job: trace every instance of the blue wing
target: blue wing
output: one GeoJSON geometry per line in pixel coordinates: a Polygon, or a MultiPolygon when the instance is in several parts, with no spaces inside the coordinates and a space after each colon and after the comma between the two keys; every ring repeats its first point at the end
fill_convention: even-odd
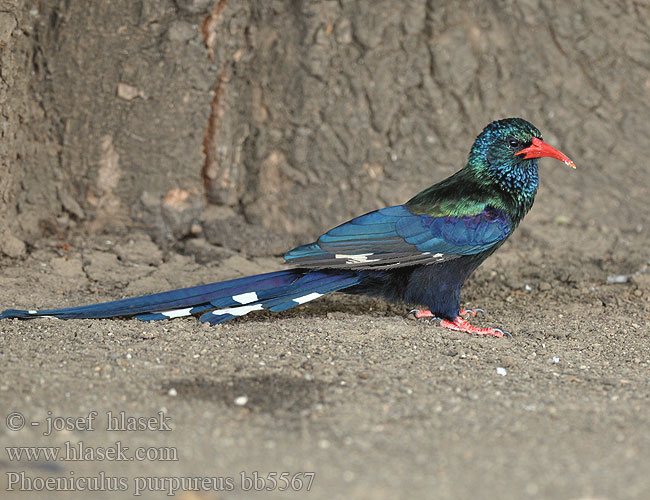
{"type": "Polygon", "coordinates": [[[292,265],[304,267],[329,267],[355,269],[382,269],[421,264],[431,264],[485,251],[507,238],[513,229],[510,220],[504,211],[488,207],[474,215],[456,217],[452,216],[434,217],[424,214],[414,214],[402,205],[377,210],[353,219],[325,233],[314,243],[298,247],[285,254],[285,260],[292,265]]]}

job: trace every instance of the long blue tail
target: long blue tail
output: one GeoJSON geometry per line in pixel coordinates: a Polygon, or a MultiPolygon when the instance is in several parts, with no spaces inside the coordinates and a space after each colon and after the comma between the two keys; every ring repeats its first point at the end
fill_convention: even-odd
{"type": "Polygon", "coordinates": [[[170,291],[115,301],[76,307],[46,310],[19,310],[9,309],[2,312],[0,318],[20,318],[27,319],[46,316],[64,319],[95,318],[106,318],[122,316],[132,316],[145,321],[167,319],[197,314],[201,314],[200,321],[214,325],[259,310],[282,311],[315,299],[323,295],[359,284],[361,279],[358,272],[332,269],[315,270],[303,269],[292,269],[170,291]]]}

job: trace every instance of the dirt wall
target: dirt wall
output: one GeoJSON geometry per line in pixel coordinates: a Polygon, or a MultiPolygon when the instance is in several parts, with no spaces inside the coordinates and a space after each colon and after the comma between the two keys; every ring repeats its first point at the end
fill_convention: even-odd
{"type": "Polygon", "coordinates": [[[257,254],[279,253],[293,242],[308,239],[344,219],[383,205],[398,203],[462,166],[474,136],[492,119],[521,115],[538,125],[547,140],[573,157],[581,170],[572,176],[557,166],[543,166],[539,203],[552,204],[579,226],[595,224],[632,228],[647,221],[647,176],[650,75],[648,69],[648,6],[636,1],[551,2],[547,1],[444,2],[417,0],[399,2],[147,0],[19,2],[6,1],[2,20],[3,114],[2,171],[3,213],[16,220],[4,232],[29,244],[45,234],[145,229],[160,243],[174,243],[189,236],[257,254]]]}

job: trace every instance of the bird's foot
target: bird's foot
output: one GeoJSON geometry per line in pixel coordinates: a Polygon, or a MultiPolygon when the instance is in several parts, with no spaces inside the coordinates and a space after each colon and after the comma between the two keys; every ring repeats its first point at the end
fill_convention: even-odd
{"type": "Polygon", "coordinates": [[[479,313],[481,313],[485,314],[485,310],[484,310],[480,308],[470,308],[472,309],[461,308],[459,314],[459,316],[463,316],[468,315],[475,316],[479,313]]]}
{"type": "Polygon", "coordinates": [[[460,316],[456,316],[455,320],[451,321],[445,319],[441,320],[440,326],[446,328],[454,330],[472,334],[493,336],[498,338],[505,336],[511,337],[511,334],[498,328],[481,328],[473,326],[466,320],[460,316]]]}
{"type": "Polygon", "coordinates": [[[468,309],[462,308],[454,321],[451,321],[437,317],[429,310],[421,310],[415,309],[410,311],[408,314],[416,319],[427,319],[431,322],[437,320],[441,320],[440,326],[446,328],[471,334],[494,336],[499,338],[504,336],[511,337],[510,333],[497,328],[481,328],[473,326],[465,319],[460,316],[467,315],[475,316],[480,312],[484,313],[483,309],[468,309]]]}
{"type": "MultiPolygon", "coordinates": [[[[426,318],[430,320],[435,320],[440,318],[436,316],[429,310],[423,310],[413,309],[407,314],[412,316],[416,319],[426,318]]],[[[466,315],[475,316],[479,313],[485,313],[484,309],[476,308],[467,309],[462,307],[459,312],[459,316],[464,316],[466,315]]]]}
{"type": "Polygon", "coordinates": [[[424,310],[412,309],[408,314],[408,316],[412,316],[416,319],[421,319],[425,318],[430,320],[431,321],[438,319],[441,319],[436,316],[429,310],[424,310]]]}

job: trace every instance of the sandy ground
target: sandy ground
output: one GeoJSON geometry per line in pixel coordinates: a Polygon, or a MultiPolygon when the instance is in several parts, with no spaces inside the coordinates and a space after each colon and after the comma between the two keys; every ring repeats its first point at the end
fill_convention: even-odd
{"type": "Polygon", "coordinates": [[[146,324],[133,320],[0,320],[0,498],[76,498],[165,497],[171,487],[182,500],[270,498],[357,499],[498,499],[609,500],[650,498],[650,242],[648,1],[406,2],[214,2],[202,1],[0,2],[0,256],[0,286],[0,308],[42,308],[92,303],[279,269],[279,258],[251,258],[189,238],[197,226],[205,240],[257,256],[276,253],[364,211],[404,201],[463,165],[471,141],[488,121],[513,115],[529,119],[579,166],[576,171],[543,159],[536,205],[512,238],[474,274],[464,289],[465,305],[487,310],[475,323],[510,330],[511,339],[478,338],[405,318],[408,308],[338,294],[279,315],[261,314],[211,328],[192,318],[146,324]],[[79,490],[97,480],[106,492],[16,492],[21,488],[43,489],[62,477],[79,490]],[[141,430],[107,430],[108,413],[143,418],[141,430]],[[61,456],[15,459],[21,446],[45,446],[61,456]],[[128,224],[136,224],[184,253],[164,252],[128,224]],[[180,186],[191,196],[176,210],[162,202],[180,186]],[[82,441],[86,460],[59,460],[82,441]],[[192,478],[208,478],[200,486],[224,491],[183,491],[192,478]],[[301,492],[277,491],[271,473],[301,492]],[[125,84],[139,95],[129,100],[119,88],[125,84]],[[67,428],[48,432],[48,420],[67,428]],[[305,473],[315,474],[308,496],[305,473]],[[249,484],[256,472],[268,481],[249,484]]]}
{"type": "MultiPolygon", "coordinates": [[[[488,311],[474,322],[511,330],[512,339],[478,338],[403,317],[407,309],[339,294],[279,315],[252,316],[211,328],[191,319],[146,323],[135,320],[9,320],[0,322],[0,398],[2,447],[49,446],[62,452],[81,441],[94,452],[119,445],[129,448],[122,457],[133,457],[136,449],[149,449],[151,459],[116,461],[91,457],[85,461],[10,459],[7,450],[2,451],[3,487],[42,487],[36,478],[125,477],[121,492],[79,493],[79,498],[111,498],[134,495],[140,487],[143,499],[166,496],[146,489],[178,487],[169,477],[221,477],[222,492],[176,492],[177,498],[254,498],[242,475],[316,473],[308,496],[305,475],[301,493],[266,491],[258,497],[330,499],[461,498],[650,499],[650,423],[649,348],[650,276],[647,269],[646,237],[638,226],[613,231],[595,226],[579,228],[566,219],[546,220],[540,211],[473,276],[465,288],[465,303],[488,311]],[[168,417],[148,424],[148,430],[107,431],[108,412],[136,417],[168,417]],[[86,417],[68,424],[74,429],[47,432],[48,417],[86,417]],[[626,284],[607,284],[607,277],[626,274],[626,284]]],[[[135,232],[129,237],[101,236],[92,240],[44,241],[23,261],[4,261],[0,282],[3,307],[61,306],[119,298],[279,268],[279,259],[250,260],[225,250],[214,263],[198,264],[193,256],[163,255],[147,237],[135,232]]],[[[51,497],[43,492],[14,494],[23,498],[51,497]]]]}

